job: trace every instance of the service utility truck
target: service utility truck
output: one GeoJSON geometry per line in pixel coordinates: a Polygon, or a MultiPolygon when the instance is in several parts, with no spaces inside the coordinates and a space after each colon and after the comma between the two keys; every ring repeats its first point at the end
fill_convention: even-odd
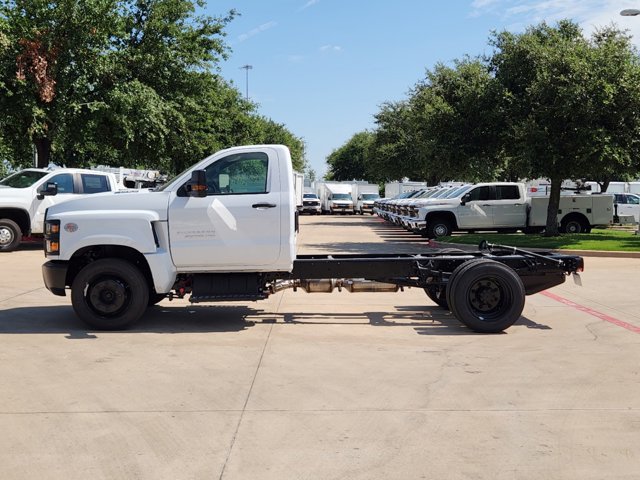
{"type": "MultiPolygon", "coordinates": [[[[497,183],[481,183],[467,186],[458,191],[455,196],[431,201],[412,213],[414,217],[409,223],[411,229],[430,238],[435,238],[449,235],[454,231],[473,231],[494,230],[506,232],[521,230],[527,233],[541,232],[545,228],[549,196],[527,196],[525,183],[495,182],[497,183]]],[[[613,195],[597,194],[595,195],[561,195],[557,217],[560,231],[564,233],[585,233],[597,226],[607,226],[613,222],[613,195]]]]}
{"type": "Polygon", "coordinates": [[[354,212],[362,215],[365,213],[373,214],[374,202],[380,198],[378,185],[359,182],[354,182],[352,185],[352,196],[354,203],[354,212]]]}
{"type": "Polygon", "coordinates": [[[567,276],[583,270],[583,260],[580,256],[528,252],[494,245],[471,252],[434,250],[421,254],[362,254],[296,255],[296,211],[291,160],[288,148],[280,145],[258,145],[229,148],[208,157],[156,190],[130,194],[99,194],[50,206],[46,215],[44,284],[55,295],[63,296],[70,292],[73,309],[82,320],[97,329],[122,329],[137,321],[150,306],[162,300],[188,297],[190,302],[241,301],[259,300],[286,289],[322,292],[345,289],[351,292],[393,292],[409,287],[422,288],[437,305],[450,309],[457,318],[471,329],[480,332],[497,332],[509,327],[519,318],[524,306],[525,296],[561,284],[567,276]]]}
{"type": "Polygon", "coordinates": [[[333,214],[337,213],[346,214],[354,214],[354,205],[351,193],[352,188],[350,183],[332,182],[316,182],[316,192],[321,203],[321,208],[323,213],[333,214]]]}
{"type": "Polygon", "coordinates": [[[43,233],[43,226],[45,210],[52,205],[83,195],[114,191],[119,188],[118,181],[113,173],[91,170],[60,168],[53,170],[28,168],[14,173],[0,181],[0,252],[7,252],[15,250],[22,241],[23,236],[35,236],[43,233]]]}

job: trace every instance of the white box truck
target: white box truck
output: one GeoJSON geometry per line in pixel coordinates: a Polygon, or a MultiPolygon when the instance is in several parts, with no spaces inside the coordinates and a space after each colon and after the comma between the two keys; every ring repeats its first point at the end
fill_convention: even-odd
{"type": "Polygon", "coordinates": [[[316,192],[321,203],[322,212],[329,214],[341,213],[344,214],[354,214],[354,205],[352,197],[352,187],[350,183],[330,182],[316,182],[316,192]]]}
{"type": "Polygon", "coordinates": [[[362,183],[356,182],[352,184],[352,196],[354,203],[354,212],[362,215],[365,213],[373,214],[373,210],[374,202],[380,198],[378,185],[376,184],[362,183]]]}

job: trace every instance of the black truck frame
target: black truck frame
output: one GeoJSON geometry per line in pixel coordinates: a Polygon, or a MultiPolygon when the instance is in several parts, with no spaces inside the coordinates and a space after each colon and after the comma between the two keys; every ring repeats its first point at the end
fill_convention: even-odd
{"type": "Polygon", "coordinates": [[[178,274],[171,292],[159,292],[155,290],[149,266],[144,256],[130,249],[117,246],[98,246],[85,249],[68,261],[50,260],[43,265],[44,284],[54,294],[64,296],[70,286],[73,307],[78,316],[92,327],[109,330],[126,328],[140,318],[148,307],[164,299],[182,298],[188,295],[191,303],[223,301],[259,300],[284,289],[302,289],[308,292],[330,292],[337,288],[355,292],[391,292],[408,287],[421,287],[436,304],[451,311],[457,319],[474,331],[488,333],[501,332],[518,320],[524,307],[525,297],[563,283],[568,275],[580,273],[584,265],[582,257],[548,252],[534,252],[483,242],[477,250],[442,249],[420,254],[308,255],[297,256],[291,272],[249,272],[245,273],[211,272],[178,274]]]}
{"type": "Polygon", "coordinates": [[[291,273],[258,274],[254,273],[195,274],[178,281],[181,296],[188,292],[193,303],[227,300],[259,300],[284,289],[302,289],[308,292],[329,293],[335,289],[353,292],[392,292],[407,287],[423,288],[431,300],[441,307],[451,310],[458,320],[474,331],[485,333],[501,332],[517,321],[523,311],[525,297],[563,283],[568,275],[580,273],[584,265],[582,257],[548,252],[533,252],[505,246],[483,243],[478,250],[443,249],[421,254],[321,255],[298,255],[291,273]]]}

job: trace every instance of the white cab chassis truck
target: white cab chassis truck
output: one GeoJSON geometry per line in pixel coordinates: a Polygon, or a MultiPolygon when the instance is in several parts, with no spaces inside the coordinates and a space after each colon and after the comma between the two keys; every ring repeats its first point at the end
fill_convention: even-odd
{"type": "Polygon", "coordinates": [[[296,210],[290,152],[284,145],[259,145],[229,148],[208,157],[155,191],[104,196],[90,196],[49,207],[45,222],[45,253],[48,260],[43,266],[44,284],[53,294],[63,296],[69,291],[74,311],[85,322],[96,329],[123,329],[138,320],[150,306],[165,298],[188,298],[193,303],[222,301],[259,300],[287,288],[316,292],[330,292],[337,288],[355,292],[392,292],[408,287],[422,288],[437,305],[450,309],[459,320],[474,331],[490,333],[504,330],[520,318],[526,296],[562,283],[568,275],[583,270],[583,259],[578,256],[528,252],[499,246],[488,246],[472,252],[441,250],[422,254],[296,255],[296,210]]]}
{"type": "Polygon", "coordinates": [[[24,236],[38,235],[43,233],[44,216],[47,208],[55,204],[84,195],[115,191],[118,187],[116,178],[112,173],[80,169],[60,168],[55,170],[37,169],[25,169],[12,174],[0,181],[0,252],[8,252],[16,249],[24,236]]]}

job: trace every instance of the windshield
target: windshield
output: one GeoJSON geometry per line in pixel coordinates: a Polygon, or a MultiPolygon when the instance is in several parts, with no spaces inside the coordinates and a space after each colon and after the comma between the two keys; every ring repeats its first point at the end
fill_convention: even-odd
{"type": "Polygon", "coordinates": [[[474,185],[468,185],[461,187],[452,189],[452,191],[447,195],[443,198],[454,198],[463,194],[473,186],[474,185]]]}
{"type": "Polygon", "coordinates": [[[351,195],[346,193],[334,193],[336,194],[332,194],[332,199],[335,200],[351,200],[351,195]]]}
{"type": "Polygon", "coordinates": [[[313,199],[317,199],[318,197],[314,194],[305,194],[304,193],[303,198],[313,199]]]}
{"type": "Polygon", "coordinates": [[[364,193],[366,194],[362,194],[362,199],[365,200],[374,200],[380,198],[378,194],[372,193],[364,193]]]}
{"type": "Polygon", "coordinates": [[[0,185],[16,188],[26,188],[31,186],[39,180],[50,173],[48,172],[35,171],[29,170],[19,172],[15,173],[4,179],[0,181],[0,185]]]}

